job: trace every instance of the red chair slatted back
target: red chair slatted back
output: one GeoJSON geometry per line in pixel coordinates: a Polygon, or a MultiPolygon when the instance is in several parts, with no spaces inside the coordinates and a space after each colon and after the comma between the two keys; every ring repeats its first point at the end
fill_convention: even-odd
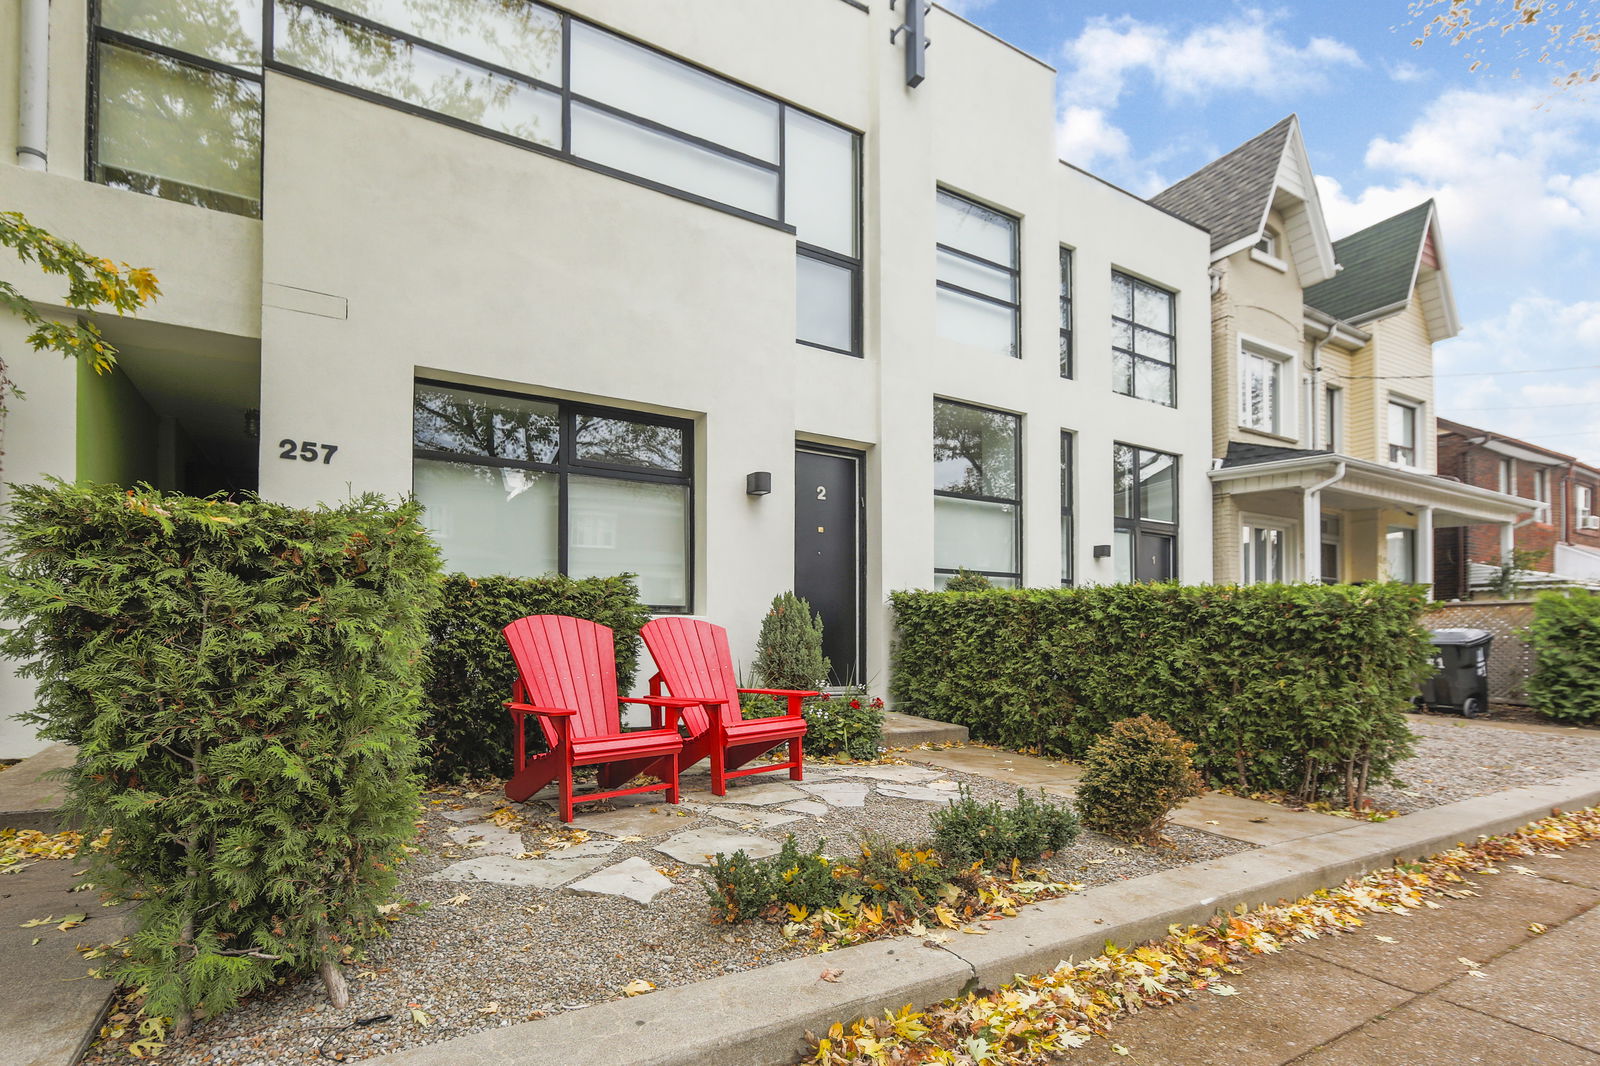
{"type": "MultiPolygon", "coordinates": [[[[578,713],[570,721],[571,735],[576,738],[613,735],[621,733],[616,676],[613,632],[610,628],[585,620],[563,616],[543,615],[524,617],[505,627],[503,631],[531,705],[572,710],[578,713]]],[[[554,747],[557,737],[549,718],[539,717],[547,740],[554,747]]]]}
{"type": "MultiPolygon", "coordinates": [[[[679,698],[725,699],[721,712],[724,723],[732,724],[741,720],[737,678],[725,628],[708,622],[682,617],[660,617],[642,627],[641,635],[671,696],[679,698]]],[[[696,737],[710,727],[704,707],[696,706],[684,709],[683,718],[696,737]]]]}

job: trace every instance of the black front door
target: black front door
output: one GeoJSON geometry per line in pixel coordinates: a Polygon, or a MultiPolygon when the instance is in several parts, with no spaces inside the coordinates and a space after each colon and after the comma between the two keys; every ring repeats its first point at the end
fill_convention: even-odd
{"type": "Polygon", "coordinates": [[[1172,581],[1176,573],[1175,557],[1176,549],[1175,537],[1140,532],[1135,539],[1137,547],[1134,562],[1134,580],[1142,583],[1172,581]]]}
{"type": "Polygon", "coordinates": [[[830,683],[838,685],[862,682],[863,606],[860,558],[862,523],[860,492],[861,457],[857,454],[815,451],[801,448],[796,453],[795,593],[808,601],[823,621],[823,649],[831,663],[830,683]]]}

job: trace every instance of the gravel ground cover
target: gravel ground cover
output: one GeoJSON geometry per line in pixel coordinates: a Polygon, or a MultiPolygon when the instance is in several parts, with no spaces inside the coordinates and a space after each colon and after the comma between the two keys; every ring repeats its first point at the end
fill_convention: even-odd
{"type": "MultiPolygon", "coordinates": [[[[692,808],[676,809],[651,796],[638,806],[671,816],[649,836],[623,837],[604,865],[639,856],[668,877],[673,886],[646,905],[619,897],[578,895],[566,888],[549,889],[430,879],[451,864],[482,853],[449,837],[471,810],[501,807],[498,793],[449,790],[426,794],[417,852],[405,866],[397,898],[414,902],[393,923],[391,939],[373,946],[367,960],[350,968],[352,1006],[341,1012],[327,1006],[319,981],[296,981],[256,996],[224,1018],[201,1024],[192,1040],[167,1047],[160,1061],[176,1066],[210,1063],[269,1064],[343,1056],[353,1060],[617,998],[631,981],[669,987],[807,954],[768,923],[720,924],[712,922],[700,867],[679,863],[652,847],[684,829],[734,830],[780,842],[791,830],[803,843],[824,838],[844,854],[864,831],[910,842],[929,835],[928,815],[936,804],[871,792],[862,807],[829,805],[824,814],[769,828],[722,819],[692,808]],[[386,1014],[391,1020],[340,1030],[356,1020],[386,1014]]],[[[1169,849],[1125,846],[1089,832],[1046,865],[1056,879],[1097,886],[1248,849],[1249,845],[1174,826],[1169,849]]],[[[515,805],[527,820],[518,827],[525,847],[558,859],[564,841],[548,804],[515,805]]],[[[1015,788],[967,774],[941,772],[942,788],[966,784],[978,799],[1015,799],[1015,788]]],[[[849,766],[808,766],[807,783],[852,782],[849,766]]],[[[96,1066],[129,1060],[119,1046],[107,1044],[92,1051],[83,1062],[96,1066]]],[[[736,818],[780,814],[776,807],[720,806],[736,818]]],[[[731,785],[730,793],[774,783],[775,773],[731,785]]],[[[684,788],[704,787],[704,779],[685,778],[684,788]]],[[[582,831],[584,807],[573,826],[582,831]]]]}
{"type": "Polygon", "coordinates": [[[1564,776],[1600,768],[1600,732],[1530,733],[1480,726],[1461,719],[1439,715],[1411,715],[1408,722],[1418,738],[1416,755],[1397,769],[1404,788],[1388,786],[1369,790],[1374,806],[1380,810],[1395,810],[1403,814],[1523,786],[1547,782],[1564,776]]]}

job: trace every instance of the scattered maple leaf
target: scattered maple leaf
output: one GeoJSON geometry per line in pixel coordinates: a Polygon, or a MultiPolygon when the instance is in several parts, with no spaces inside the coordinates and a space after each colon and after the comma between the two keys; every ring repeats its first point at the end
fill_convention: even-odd
{"type": "Polygon", "coordinates": [[[842,976],[844,971],[839,969],[824,969],[819,976],[820,980],[832,983],[838,983],[842,976]]]}
{"type": "Polygon", "coordinates": [[[485,1015],[491,1015],[499,1013],[500,1005],[498,1002],[492,1002],[485,1006],[477,1008],[477,1013],[485,1015]]]}
{"type": "Polygon", "coordinates": [[[1120,1056],[1127,1056],[1130,1054],[1130,1050],[1126,1047],[1120,1044],[1114,1044],[1110,1047],[1112,1051],[1120,1056]]]}
{"type": "Polygon", "coordinates": [[[1232,986],[1221,983],[1209,984],[1208,989],[1212,994],[1225,997],[1239,995],[1240,993],[1237,989],[1232,986]]]}
{"type": "Polygon", "coordinates": [[[458,906],[467,903],[472,897],[468,894],[460,894],[443,901],[446,905],[458,906]]]}
{"type": "Polygon", "coordinates": [[[647,980],[636,979],[623,986],[622,990],[625,996],[630,997],[646,994],[655,990],[657,986],[647,980]]]}
{"type": "Polygon", "coordinates": [[[419,1028],[425,1028],[430,1024],[432,1019],[424,1010],[416,1006],[412,1006],[409,1013],[414,1024],[419,1028]]]}

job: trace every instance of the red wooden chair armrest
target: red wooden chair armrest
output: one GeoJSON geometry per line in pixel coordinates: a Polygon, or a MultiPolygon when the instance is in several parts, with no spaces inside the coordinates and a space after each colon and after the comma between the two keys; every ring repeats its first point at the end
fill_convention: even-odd
{"type": "Polygon", "coordinates": [[[576,717],[577,711],[569,709],[540,707],[515,701],[504,701],[503,704],[508,710],[526,713],[532,713],[552,717],[576,717]]]}
{"type": "Polygon", "coordinates": [[[797,690],[776,690],[752,688],[741,688],[736,690],[742,694],[754,694],[777,697],[786,697],[789,706],[784,716],[803,717],[802,701],[804,698],[818,696],[823,694],[815,691],[797,690]]]}
{"type": "Polygon", "coordinates": [[[678,727],[683,708],[699,704],[702,701],[667,697],[652,697],[642,698],[620,697],[618,702],[647,705],[652,708],[652,729],[667,729],[675,731],[678,727]],[[668,717],[657,726],[656,715],[664,709],[668,717]]]}

